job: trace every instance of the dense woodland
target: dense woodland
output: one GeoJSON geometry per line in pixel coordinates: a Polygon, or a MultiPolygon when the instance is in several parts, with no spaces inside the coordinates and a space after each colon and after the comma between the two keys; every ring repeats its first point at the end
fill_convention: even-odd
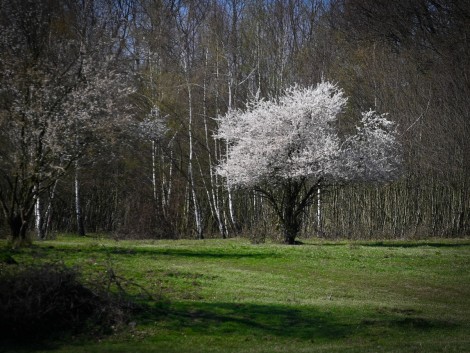
{"type": "Polygon", "coordinates": [[[354,129],[361,112],[372,109],[385,114],[397,125],[404,161],[399,179],[385,183],[333,183],[318,186],[315,200],[305,211],[301,235],[334,238],[405,238],[438,236],[449,237],[468,236],[470,227],[470,5],[467,0],[263,0],[0,0],[0,169],[1,235],[24,239],[29,233],[42,239],[58,232],[107,232],[119,237],[152,238],[188,238],[251,236],[255,242],[279,235],[279,225],[264,197],[250,188],[230,188],[214,169],[224,159],[227,145],[214,137],[219,117],[231,109],[244,108],[251,99],[277,97],[291,85],[310,86],[326,80],[337,83],[349,97],[347,107],[340,115],[337,128],[345,134],[354,129]]]}

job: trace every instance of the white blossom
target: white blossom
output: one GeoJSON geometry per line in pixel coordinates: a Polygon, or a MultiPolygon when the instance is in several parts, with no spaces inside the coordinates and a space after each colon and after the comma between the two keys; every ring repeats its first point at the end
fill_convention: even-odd
{"type": "Polygon", "coordinates": [[[217,167],[217,172],[225,178],[229,187],[252,187],[264,182],[273,183],[304,178],[339,180],[364,179],[386,179],[395,173],[399,165],[398,146],[393,123],[386,119],[386,114],[379,114],[373,111],[364,113],[356,134],[342,141],[339,136],[336,123],[347,102],[344,92],[336,85],[329,82],[321,82],[315,87],[304,87],[294,86],[286,90],[284,95],[277,99],[252,101],[248,104],[246,110],[232,110],[218,120],[219,126],[215,138],[227,140],[228,147],[226,159],[217,167]]]}
{"type": "Polygon", "coordinates": [[[146,117],[142,121],[138,123],[138,134],[145,138],[153,141],[157,141],[160,138],[165,134],[167,130],[165,120],[167,116],[162,117],[159,109],[157,106],[153,106],[150,110],[146,117]]]}

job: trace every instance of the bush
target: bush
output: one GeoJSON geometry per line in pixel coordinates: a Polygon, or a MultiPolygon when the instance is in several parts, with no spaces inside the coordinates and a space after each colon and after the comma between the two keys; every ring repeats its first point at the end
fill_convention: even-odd
{"type": "Polygon", "coordinates": [[[0,270],[0,338],[28,340],[36,340],[46,338],[66,332],[75,333],[81,332],[85,329],[100,332],[110,330],[111,326],[123,323],[126,319],[131,303],[118,299],[103,285],[86,286],[80,282],[80,272],[75,268],[69,268],[62,264],[50,263],[34,266],[3,266],[0,270]]]}

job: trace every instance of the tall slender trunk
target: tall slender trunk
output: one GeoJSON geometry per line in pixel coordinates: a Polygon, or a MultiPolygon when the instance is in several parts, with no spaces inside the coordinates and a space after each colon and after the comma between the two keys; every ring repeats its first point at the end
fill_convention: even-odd
{"type": "Polygon", "coordinates": [[[320,186],[318,186],[317,191],[317,215],[316,213],[317,219],[317,226],[318,236],[320,236],[323,234],[322,229],[322,211],[321,206],[322,208],[321,199],[321,190],[320,186]]]}
{"type": "MultiPolygon", "coordinates": [[[[232,191],[229,186],[228,188],[227,186],[228,199],[228,203],[230,219],[234,230],[237,231],[238,229],[237,221],[236,221],[234,209],[233,204],[232,191]]],[[[229,67],[229,72],[228,93],[228,109],[230,110],[232,107],[232,88],[233,80],[232,76],[233,74],[229,67]]],[[[228,151],[228,147],[229,142],[227,140],[226,142],[226,151],[228,151]]]]}
{"type": "MultiPolygon", "coordinates": [[[[223,237],[221,238],[226,238],[228,230],[227,223],[227,219],[224,205],[223,194],[219,192],[219,186],[218,177],[217,173],[214,173],[211,164],[211,178],[213,185],[213,190],[212,188],[214,203],[218,214],[219,224],[219,231],[223,237]]],[[[215,115],[218,119],[220,113],[219,104],[219,78],[220,74],[219,63],[219,46],[217,41],[216,46],[216,75],[215,104],[215,115]]],[[[213,139],[214,143],[214,157],[217,162],[219,156],[221,156],[221,153],[218,153],[218,148],[219,148],[217,139],[213,139]]],[[[210,152],[210,147],[208,144],[208,148],[210,152]]]]}
{"type": "Polygon", "coordinates": [[[77,234],[80,236],[85,236],[85,231],[82,213],[82,209],[81,205],[80,194],[79,171],[79,164],[78,159],[75,163],[74,187],[75,193],[75,210],[76,214],[77,230],[77,234]]]}
{"type": "Polygon", "coordinates": [[[233,204],[233,200],[232,191],[228,186],[228,201],[229,213],[232,224],[233,227],[236,232],[238,231],[238,224],[235,215],[235,213],[233,204]]]}
{"type": "Polygon", "coordinates": [[[170,202],[172,194],[172,188],[173,166],[173,153],[171,141],[168,146],[170,150],[170,162],[168,166],[168,177],[163,169],[165,165],[165,158],[163,153],[161,153],[161,192],[162,198],[161,196],[162,208],[163,214],[166,219],[168,219],[169,213],[170,202]]]}
{"type": "Polygon", "coordinates": [[[199,239],[203,239],[202,219],[199,207],[199,205],[195,187],[193,168],[194,149],[193,138],[193,128],[192,95],[192,91],[191,86],[188,79],[187,83],[188,95],[189,121],[188,127],[189,143],[189,150],[188,173],[190,190],[192,197],[192,202],[196,227],[197,235],[199,239]]]}
{"type": "Polygon", "coordinates": [[[152,178],[153,194],[153,198],[156,206],[157,202],[157,191],[156,172],[156,153],[155,140],[152,140],[151,149],[152,147],[152,178]]]}
{"type": "MultiPolygon", "coordinates": [[[[226,239],[226,229],[223,221],[221,215],[222,214],[217,190],[217,186],[213,169],[211,146],[209,138],[209,131],[207,119],[207,77],[208,57],[209,55],[208,50],[206,47],[205,60],[205,68],[203,84],[203,120],[205,136],[205,145],[209,164],[208,166],[209,182],[207,186],[204,177],[204,173],[201,166],[200,167],[201,178],[203,180],[206,191],[208,201],[210,206],[211,214],[217,224],[221,237],[226,239]]],[[[216,107],[216,115],[218,115],[218,107],[216,107]]],[[[216,75],[218,75],[218,62],[217,67],[216,75]]]]}
{"type": "Polygon", "coordinates": [[[34,209],[35,225],[36,234],[38,238],[39,239],[43,239],[45,238],[45,234],[43,224],[44,221],[42,211],[42,202],[41,197],[37,193],[39,189],[39,186],[35,186],[35,193],[36,193],[34,209]]]}
{"type": "Polygon", "coordinates": [[[42,225],[44,237],[45,238],[47,237],[51,222],[52,218],[52,204],[54,200],[56,191],[57,183],[58,185],[58,180],[56,180],[49,195],[48,202],[47,206],[44,212],[43,222],[42,225]]]}

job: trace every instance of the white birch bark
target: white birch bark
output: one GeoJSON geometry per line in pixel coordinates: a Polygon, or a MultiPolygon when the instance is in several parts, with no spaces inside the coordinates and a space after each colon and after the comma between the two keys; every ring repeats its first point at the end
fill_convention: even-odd
{"type": "MultiPolygon", "coordinates": [[[[232,193],[231,189],[229,185],[227,185],[228,200],[229,212],[231,222],[234,229],[237,229],[237,223],[235,218],[235,214],[233,206],[232,193]]],[[[232,108],[232,94],[233,74],[232,69],[230,64],[229,62],[228,84],[228,110],[230,111],[232,108]]],[[[230,141],[226,140],[226,151],[230,150],[229,149],[229,142],[230,141]]]]}
{"type": "Polygon", "coordinates": [[[45,237],[43,225],[42,209],[41,198],[38,193],[39,186],[35,186],[35,191],[36,193],[34,210],[35,222],[35,226],[36,234],[38,239],[44,239],[45,237]]]}
{"type": "Polygon", "coordinates": [[[173,165],[173,153],[171,141],[169,145],[170,153],[170,162],[168,166],[168,175],[166,175],[164,170],[165,166],[165,158],[163,153],[161,153],[161,191],[162,195],[161,200],[163,213],[166,219],[169,215],[169,210],[172,192],[173,165]]]}
{"type": "Polygon", "coordinates": [[[202,221],[199,206],[198,200],[195,188],[194,176],[193,169],[194,149],[193,136],[193,128],[192,95],[192,89],[188,79],[187,83],[188,95],[189,121],[188,125],[189,145],[188,175],[191,195],[196,229],[197,235],[199,239],[203,239],[202,221]]]}
{"type": "MultiPolygon", "coordinates": [[[[212,161],[213,157],[212,155],[209,137],[207,117],[207,82],[206,84],[208,61],[208,50],[206,47],[205,60],[205,73],[203,85],[203,122],[204,126],[206,150],[207,150],[209,166],[208,165],[209,173],[209,185],[205,184],[204,174],[200,165],[200,171],[202,179],[203,180],[212,216],[216,221],[220,234],[224,239],[226,236],[226,232],[224,224],[221,218],[220,202],[218,198],[217,185],[215,181],[212,161]]],[[[217,71],[216,76],[218,73],[218,62],[217,65],[217,71]]]]}
{"type": "Polygon", "coordinates": [[[322,232],[322,228],[321,215],[322,215],[321,208],[321,190],[320,186],[318,186],[317,191],[317,222],[318,236],[321,236],[322,232]]]}
{"type": "Polygon", "coordinates": [[[82,209],[81,204],[80,195],[79,170],[79,166],[78,159],[75,163],[74,185],[75,203],[76,220],[77,224],[77,234],[80,236],[85,236],[85,230],[83,220],[82,209]]]}
{"type": "Polygon", "coordinates": [[[156,151],[155,140],[152,140],[152,145],[151,143],[152,151],[152,178],[153,194],[153,198],[156,205],[158,201],[157,198],[157,190],[156,171],[156,151]]]}

